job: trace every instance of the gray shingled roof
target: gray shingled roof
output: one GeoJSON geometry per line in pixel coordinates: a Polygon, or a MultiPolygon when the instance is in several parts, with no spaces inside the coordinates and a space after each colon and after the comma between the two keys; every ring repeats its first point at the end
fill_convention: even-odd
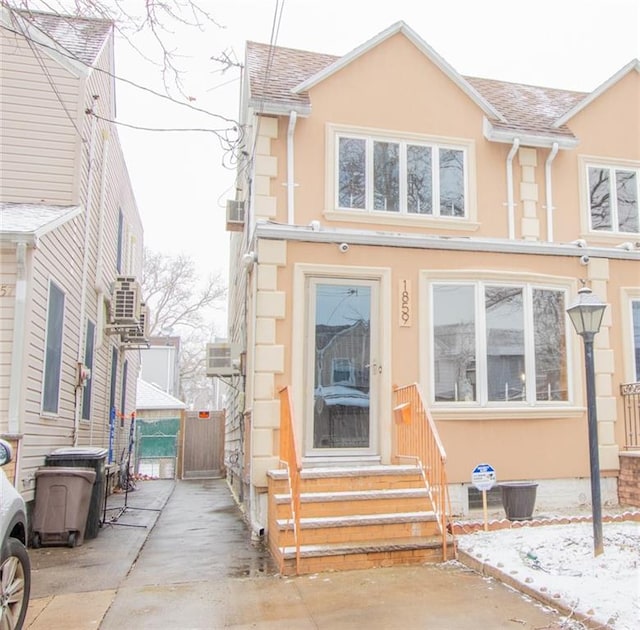
{"type": "MultiPolygon", "coordinates": [[[[584,93],[464,76],[465,80],[492,106],[504,117],[506,122],[492,119],[492,123],[495,128],[526,133],[573,137],[572,132],[565,125],[558,128],[552,127],[553,122],[588,95],[584,93]]],[[[295,87],[338,60],[341,57],[288,48],[277,47],[248,41],[246,51],[246,62],[249,76],[252,105],[257,107],[261,103],[283,107],[290,106],[311,107],[308,91],[298,94],[292,93],[295,87]]]]}
{"type": "Polygon", "coordinates": [[[307,92],[296,94],[292,91],[296,86],[331,64],[339,58],[335,56],[281,47],[273,47],[269,45],[252,42],[247,42],[246,51],[246,63],[250,84],[251,96],[253,100],[284,105],[310,106],[309,96],[307,92]]]}
{"type": "Polygon", "coordinates": [[[136,404],[137,410],[156,410],[160,409],[173,410],[179,410],[186,409],[187,405],[183,402],[171,395],[165,392],[158,387],[141,379],[137,379],[136,404]]]}
{"type": "Polygon", "coordinates": [[[113,22],[104,19],[79,17],[59,15],[33,11],[29,12],[21,11],[21,15],[68,52],[73,57],[88,66],[92,66],[96,60],[111,32],[113,27],[113,22]]]}
{"type": "Polygon", "coordinates": [[[39,237],[74,217],[81,212],[81,207],[69,205],[65,206],[59,206],[47,204],[39,204],[0,202],[0,235],[4,241],[22,237],[39,237]]]}

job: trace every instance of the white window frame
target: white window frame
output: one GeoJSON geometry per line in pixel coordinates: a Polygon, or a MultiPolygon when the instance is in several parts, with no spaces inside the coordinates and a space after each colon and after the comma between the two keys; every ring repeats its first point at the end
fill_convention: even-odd
{"type": "Polygon", "coordinates": [[[622,330],[623,346],[626,350],[623,357],[624,363],[624,380],[628,383],[638,382],[637,371],[640,367],[636,365],[635,350],[634,344],[635,340],[633,324],[633,315],[632,310],[634,302],[640,302],[640,287],[624,287],[621,289],[622,321],[622,330]]]}
{"type": "Polygon", "coordinates": [[[573,279],[564,279],[534,274],[517,274],[494,272],[443,271],[439,272],[422,271],[420,287],[422,303],[427,316],[420,318],[420,347],[427,349],[421,353],[420,365],[421,381],[433,412],[445,418],[466,418],[471,414],[483,418],[513,417],[513,413],[546,417],[557,417],[574,416],[580,411],[575,402],[581,395],[573,375],[576,358],[571,324],[565,312],[564,326],[566,346],[567,386],[567,401],[536,401],[534,340],[533,335],[533,314],[530,301],[533,289],[559,291],[565,293],[565,305],[569,304],[568,300],[577,290],[573,279]],[[433,320],[434,316],[433,287],[437,285],[455,285],[474,285],[475,295],[474,299],[476,346],[476,383],[477,393],[475,401],[435,401],[435,354],[433,320]],[[485,337],[485,315],[478,299],[478,292],[484,290],[484,286],[511,286],[523,288],[529,296],[525,302],[525,372],[527,376],[527,401],[488,401],[486,377],[487,359],[485,337]]]}
{"type": "Polygon", "coordinates": [[[583,157],[583,166],[582,171],[583,183],[582,187],[584,198],[584,202],[587,231],[595,235],[609,237],[639,236],[640,232],[640,163],[632,161],[619,161],[600,158],[583,157]],[[623,232],[618,229],[618,202],[617,195],[611,193],[615,192],[615,171],[635,171],[636,179],[639,219],[639,230],[635,232],[623,232]],[[594,229],[592,219],[589,177],[589,172],[591,168],[601,169],[609,171],[610,194],[611,204],[611,229],[594,229]]]}
{"type": "Polygon", "coordinates": [[[353,221],[393,225],[411,225],[424,227],[428,225],[459,231],[477,230],[480,226],[477,222],[475,148],[474,140],[452,137],[444,137],[387,130],[328,124],[326,128],[326,162],[325,217],[331,220],[353,222],[353,221]],[[367,149],[366,174],[366,198],[365,209],[339,207],[339,141],[341,137],[360,139],[365,140],[367,149]],[[373,141],[400,144],[400,208],[398,212],[373,209],[373,141]],[[429,146],[432,150],[432,179],[433,213],[429,214],[411,213],[407,211],[406,178],[406,145],[429,146]],[[460,150],[463,155],[463,176],[464,216],[440,215],[439,180],[439,149],[460,150]]]}

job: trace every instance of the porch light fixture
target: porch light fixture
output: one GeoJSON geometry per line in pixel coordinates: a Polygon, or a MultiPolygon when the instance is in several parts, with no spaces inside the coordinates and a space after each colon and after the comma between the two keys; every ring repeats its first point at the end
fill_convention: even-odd
{"type": "Polygon", "coordinates": [[[591,479],[592,516],[594,543],[594,557],[603,553],[599,458],[598,451],[597,420],[593,342],[594,336],[599,332],[606,306],[589,288],[583,287],[578,292],[578,298],[576,303],[568,308],[567,312],[578,334],[582,337],[584,345],[588,422],[589,452],[591,479]]]}

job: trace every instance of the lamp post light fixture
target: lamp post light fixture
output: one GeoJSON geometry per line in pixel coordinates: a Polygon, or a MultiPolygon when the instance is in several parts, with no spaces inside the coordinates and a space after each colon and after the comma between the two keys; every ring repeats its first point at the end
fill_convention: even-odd
{"type": "Polygon", "coordinates": [[[589,450],[591,481],[592,512],[594,545],[594,557],[603,553],[602,524],[597,422],[593,344],[594,337],[599,331],[606,306],[588,287],[583,287],[578,292],[578,299],[576,303],[568,308],[567,312],[577,332],[583,338],[584,346],[587,399],[589,450]]]}

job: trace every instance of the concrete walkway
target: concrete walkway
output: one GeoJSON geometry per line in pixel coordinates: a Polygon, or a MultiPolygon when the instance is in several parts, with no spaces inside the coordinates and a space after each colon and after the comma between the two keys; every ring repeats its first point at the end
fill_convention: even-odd
{"type": "MultiPolygon", "coordinates": [[[[51,548],[30,551],[34,567],[32,602],[26,628],[33,630],[83,630],[96,627],[102,630],[155,629],[276,629],[280,630],[407,629],[449,630],[567,628],[559,615],[497,582],[482,577],[458,563],[321,574],[294,578],[280,578],[262,545],[252,544],[245,524],[224,480],[197,480],[176,482],[154,481],[139,483],[139,489],[128,496],[128,505],[146,509],[127,509],[115,525],[105,524],[98,537],[75,549],[51,548]]],[[[122,503],[122,496],[110,499],[122,503]]]]}

